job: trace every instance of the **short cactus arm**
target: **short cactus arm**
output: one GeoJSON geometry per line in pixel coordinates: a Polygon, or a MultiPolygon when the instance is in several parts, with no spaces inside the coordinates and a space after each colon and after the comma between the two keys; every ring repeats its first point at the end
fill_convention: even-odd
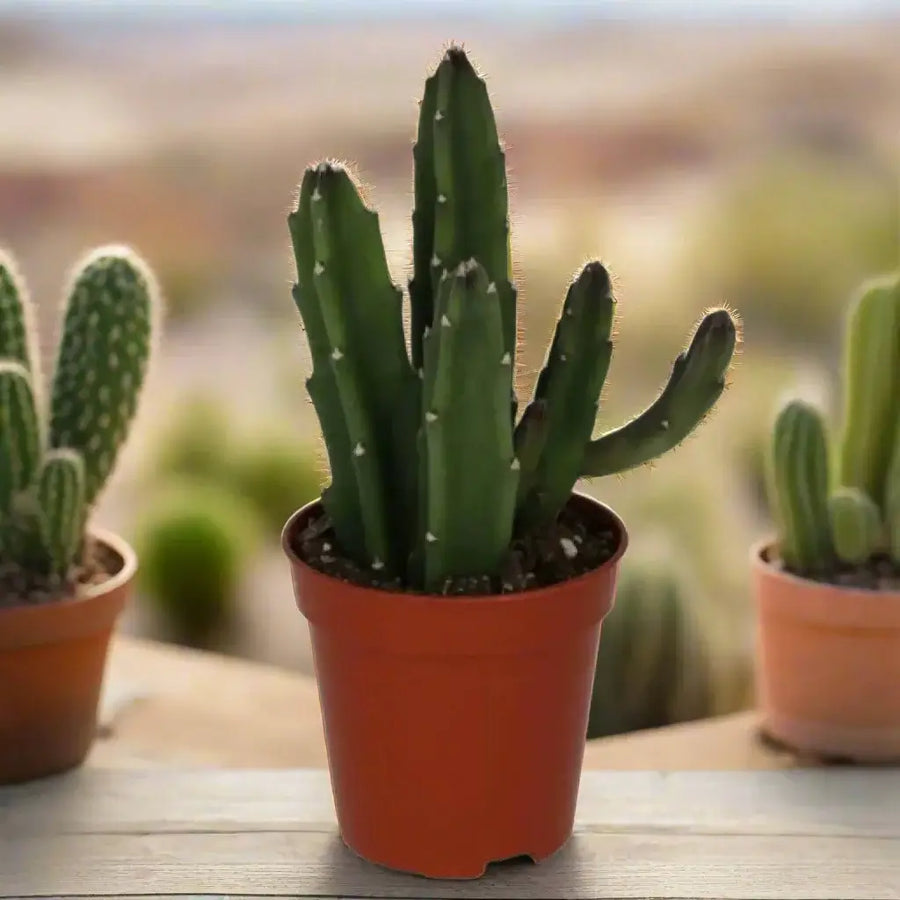
{"type": "Polygon", "coordinates": [[[504,347],[502,320],[497,304],[492,302],[495,287],[482,267],[473,260],[462,264],[445,278],[439,294],[435,325],[425,338],[424,410],[428,478],[426,532],[422,535],[426,591],[441,592],[447,578],[491,575],[498,572],[511,540],[519,465],[513,453],[513,429],[508,406],[512,378],[510,362],[504,347]]]}
{"type": "Polygon", "coordinates": [[[434,300],[442,271],[453,271],[462,262],[474,257],[484,267],[497,292],[490,298],[501,306],[505,348],[515,363],[516,337],[516,293],[510,281],[508,202],[505,157],[499,142],[495,119],[485,84],[459,47],[450,47],[433,75],[427,80],[422,102],[415,158],[414,275],[411,287],[413,361],[420,366],[423,329],[432,325],[434,300]]]}
{"type": "Polygon", "coordinates": [[[900,281],[870,285],[863,290],[851,310],[845,339],[844,366],[845,421],[842,430],[838,462],[840,484],[859,488],[881,505],[884,498],[885,485],[895,431],[894,424],[900,417],[900,281]]]}
{"type": "Polygon", "coordinates": [[[836,556],[840,561],[849,565],[859,565],[869,560],[879,547],[882,535],[881,513],[877,504],[860,489],[849,487],[839,487],[829,496],[828,507],[830,526],[836,556]]]}
{"type": "Polygon", "coordinates": [[[365,558],[359,560],[392,573],[403,570],[411,544],[416,505],[416,472],[406,462],[418,428],[419,382],[409,364],[403,332],[400,291],[391,283],[375,213],[365,207],[349,175],[341,167],[324,163],[305,176],[298,210],[290,218],[298,269],[298,304],[318,362],[309,390],[315,391],[317,376],[328,395],[317,398],[317,409],[325,410],[325,425],[336,420],[338,406],[347,440],[329,441],[335,500],[348,497],[350,492],[336,481],[349,470],[334,457],[349,445],[358,500],[353,509],[333,509],[333,522],[343,544],[342,524],[357,511],[364,527],[365,558]],[[330,368],[331,377],[321,370],[330,368]]]}
{"type": "Polygon", "coordinates": [[[0,361],[0,517],[7,518],[12,511],[16,497],[31,486],[39,468],[42,450],[42,438],[39,419],[30,374],[19,362],[0,361]]]}
{"type": "MultiPolygon", "coordinates": [[[[546,433],[538,461],[527,460],[520,483],[521,514],[526,522],[536,523],[552,520],[564,506],[581,474],[585,451],[594,427],[600,394],[608,372],[613,346],[610,337],[613,325],[615,305],[608,273],[598,261],[585,266],[568,290],[545,365],[537,381],[533,403],[540,403],[546,407],[546,433]],[[522,484],[528,484],[528,495],[522,499],[522,484]]],[[[530,419],[525,415],[520,425],[523,431],[531,430],[530,419]]],[[[524,435],[519,440],[517,427],[517,443],[527,443],[524,435]]]]}
{"type": "Polygon", "coordinates": [[[717,309],[708,313],[700,323],[688,348],[677,357],[668,383],[656,401],[635,419],[589,443],[585,452],[581,472],[582,477],[599,477],[621,472],[651,461],[680,444],[703,420],[725,389],[725,379],[737,342],[736,321],[726,309],[717,309]]]}
{"type": "Polygon", "coordinates": [[[804,401],[794,400],[786,404],[779,412],[774,427],[770,464],[771,505],[779,526],[779,551],[787,567],[797,573],[817,573],[826,571],[833,565],[833,550],[828,503],[829,461],[825,426],[820,412],[804,401]]]}
{"type": "Polygon", "coordinates": [[[49,572],[62,578],[67,577],[82,541],[85,520],[84,491],[85,470],[80,453],[66,449],[50,450],[44,460],[37,482],[37,512],[39,533],[49,572]]]}
{"type": "Polygon", "coordinates": [[[50,447],[77,450],[84,464],[84,503],[92,506],[112,471],[136,414],[152,348],[158,314],[156,293],[148,269],[133,253],[121,248],[102,248],[89,256],[79,268],[68,298],[63,325],[63,332],[52,384],[50,427],[50,447]]]}
{"type": "Polygon", "coordinates": [[[888,533],[889,548],[891,557],[895,564],[900,565],[900,416],[898,416],[894,428],[894,436],[891,460],[886,481],[884,515],[888,533]]]}

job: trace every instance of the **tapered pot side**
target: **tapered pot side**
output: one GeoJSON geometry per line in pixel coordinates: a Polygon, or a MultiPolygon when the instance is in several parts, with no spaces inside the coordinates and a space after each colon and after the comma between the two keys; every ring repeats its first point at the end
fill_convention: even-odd
{"type": "Polygon", "coordinates": [[[770,561],[776,557],[774,541],[762,541],[750,551],[757,616],[757,700],[763,719],[763,728],[770,736],[794,749],[826,757],[843,757],[857,762],[886,763],[900,762],[900,592],[854,589],[812,581],[786,573],[770,561]]]}
{"type": "Polygon", "coordinates": [[[95,737],[98,707],[111,634],[131,590],[138,563],[133,550],[122,538],[108,532],[94,531],[92,536],[113,552],[120,562],[119,569],[104,582],[89,588],[80,597],[42,604],[22,605],[0,610],[0,784],[24,781],[65,771],[83,763],[95,737]]]}
{"type": "Polygon", "coordinates": [[[439,878],[478,878],[490,862],[525,855],[539,862],[561,848],[572,832],[602,619],[612,607],[619,562],[627,547],[626,528],[614,512],[591,498],[576,494],[570,500],[580,514],[618,532],[614,557],[593,571],[551,587],[498,596],[443,597],[378,590],[353,585],[315,571],[293,551],[294,536],[320,508],[318,501],[299,510],[284,527],[283,544],[291,565],[296,602],[309,624],[338,823],[345,843],[362,858],[391,868],[439,878]]]}

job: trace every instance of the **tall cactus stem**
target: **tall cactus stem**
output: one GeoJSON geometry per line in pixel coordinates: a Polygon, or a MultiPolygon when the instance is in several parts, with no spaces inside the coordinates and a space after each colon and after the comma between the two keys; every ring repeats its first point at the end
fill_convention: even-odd
{"type": "Polygon", "coordinates": [[[887,527],[889,549],[891,558],[896,565],[900,567],[900,416],[898,416],[895,425],[891,460],[886,481],[884,511],[884,519],[887,527]]]}
{"type": "Polygon", "coordinates": [[[89,506],[93,504],[112,472],[135,417],[148,366],[158,318],[158,297],[152,277],[144,263],[126,248],[103,247],[88,256],[78,268],[66,304],[60,346],[52,383],[49,444],[54,449],[68,448],[79,452],[84,462],[84,501],[89,506]]]}
{"type": "Polygon", "coordinates": [[[437,305],[435,326],[425,338],[424,423],[428,473],[427,496],[427,530],[422,536],[426,591],[439,592],[448,578],[480,576],[498,571],[511,540],[519,464],[513,453],[513,428],[509,415],[508,402],[512,375],[504,346],[502,318],[498,306],[491,302],[492,286],[483,267],[473,259],[460,265],[443,279],[437,305]]]}
{"type": "Polygon", "coordinates": [[[842,485],[859,488],[881,505],[883,501],[896,424],[900,417],[900,281],[869,284],[862,290],[851,308],[846,329],[843,370],[844,376],[845,415],[839,448],[838,463],[839,480],[842,485]]]}
{"type": "Polygon", "coordinates": [[[789,570],[800,573],[822,573],[830,568],[833,555],[833,544],[829,523],[828,492],[829,471],[828,448],[824,421],[819,411],[804,401],[792,400],[781,409],[775,422],[770,463],[771,471],[772,504],[779,524],[779,546],[782,559],[789,570]]]}
{"type": "Polygon", "coordinates": [[[0,517],[5,519],[12,513],[16,498],[31,485],[40,464],[42,449],[42,437],[39,418],[29,372],[21,363],[12,361],[0,361],[0,517]]]}
{"type": "MultiPolygon", "coordinates": [[[[611,339],[615,307],[609,275],[600,262],[592,262],[584,267],[569,288],[546,361],[537,381],[533,400],[546,406],[546,433],[536,465],[523,472],[523,483],[527,479],[530,495],[523,500],[523,516],[534,523],[551,521],[564,506],[582,472],[585,451],[594,427],[599,399],[609,368],[613,347],[611,339]]],[[[523,418],[524,429],[531,428],[528,418],[523,418]]]]}

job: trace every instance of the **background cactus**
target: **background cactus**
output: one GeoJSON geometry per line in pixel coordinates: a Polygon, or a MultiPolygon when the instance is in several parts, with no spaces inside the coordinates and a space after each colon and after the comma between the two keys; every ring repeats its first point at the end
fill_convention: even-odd
{"type": "Polygon", "coordinates": [[[409,353],[405,344],[400,289],[391,283],[375,212],[367,209],[345,168],[325,161],[306,171],[289,225],[298,272],[293,295],[302,318],[314,363],[307,387],[321,424],[332,474],[322,501],[343,553],[358,566],[401,584],[435,593],[468,578],[475,593],[495,587],[513,538],[536,534],[556,522],[579,477],[611,474],[642,464],[677,445],[699,424],[721,394],[737,339],[736,319],[724,308],[707,313],[687,350],[677,358],[668,384],[657,401],[632,422],[592,442],[591,436],[610,357],[614,304],[608,271],[598,262],[588,262],[571,284],[535,395],[516,426],[517,404],[515,395],[516,291],[511,278],[509,221],[505,163],[487,90],[461,49],[451,46],[425,86],[414,153],[413,276],[410,282],[411,329],[409,353]]]}
{"type": "Polygon", "coordinates": [[[69,586],[81,561],[88,512],[112,471],[135,414],[150,355],[156,315],[156,295],[146,266],[125,248],[106,247],[88,256],[78,268],[65,305],[61,343],[52,382],[49,421],[45,422],[30,305],[23,284],[8,257],[0,258],[0,532],[0,564],[6,573],[14,572],[28,594],[52,584],[69,586]]]}
{"type": "Polygon", "coordinates": [[[587,735],[591,739],[700,719],[715,714],[714,687],[716,677],[705,635],[693,607],[694,596],[689,582],[672,561],[637,555],[623,562],[617,587],[614,607],[604,621],[595,675],[587,735]]]}
{"type": "Polygon", "coordinates": [[[810,404],[795,399],[784,404],[776,419],[771,453],[770,502],[779,525],[779,552],[786,567],[799,574],[831,579],[843,569],[866,566],[888,556],[900,565],[900,544],[898,522],[900,460],[900,278],[866,285],[852,304],[847,323],[844,346],[845,417],[833,464],[829,461],[826,428],[822,414],[810,404]]]}

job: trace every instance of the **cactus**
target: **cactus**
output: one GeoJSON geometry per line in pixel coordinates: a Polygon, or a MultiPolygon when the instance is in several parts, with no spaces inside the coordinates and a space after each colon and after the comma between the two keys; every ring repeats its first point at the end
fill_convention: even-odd
{"type": "Polygon", "coordinates": [[[614,608],[604,621],[594,680],[587,735],[591,739],[699,719],[713,714],[715,677],[704,633],[692,606],[694,598],[676,566],[668,561],[637,556],[623,564],[618,583],[614,608]]]}
{"type": "Polygon", "coordinates": [[[855,300],[848,317],[844,345],[843,374],[845,390],[845,416],[833,467],[828,460],[828,439],[822,414],[808,403],[792,400],[783,407],[776,419],[770,464],[770,505],[775,509],[779,527],[779,550],[785,566],[794,573],[829,579],[842,569],[868,566],[875,559],[888,555],[900,565],[900,530],[897,523],[900,506],[900,365],[900,278],[867,284],[855,300]]]}
{"type": "Polygon", "coordinates": [[[401,290],[390,280],[376,214],[366,206],[346,169],[326,161],[306,169],[296,208],[287,218],[298,272],[292,294],[303,322],[314,366],[306,385],[320,422],[332,474],[321,500],[343,555],[357,566],[412,589],[446,593],[460,581],[496,584],[514,540],[536,534],[557,522],[578,479],[622,471],[647,462],[678,444],[698,425],[720,396],[737,340],[737,322],[726,309],[708,312],[687,350],[678,357],[668,387],[642,416],[606,436],[591,441],[601,391],[611,359],[615,302],[607,269],[596,260],[584,266],[568,289],[548,357],[529,404],[519,418],[514,385],[516,353],[516,289],[513,285],[505,160],[486,86],[461,49],[451,46],[425,84],[414,151],[413,273],[408,286],[411,317],[409,348],[404,337],[401,290]]]}
{"type": "Polygon", "coordinates": [[[36,336],[26,292],[8,257],[0,256],[0,533],[3,537],[0,558],[4,567],[20,571],[32,586],[51,576],[59,584],[69,584],[79,560],[88,513],[112,471],[136,411],[147,367],[156,317],[156,296],[148,269],[125,248],[106,247],[90,255],[80,265],[66,301],[61,344],[52,383],[49,421],[45,421],[35,352],[36,336]]]}

